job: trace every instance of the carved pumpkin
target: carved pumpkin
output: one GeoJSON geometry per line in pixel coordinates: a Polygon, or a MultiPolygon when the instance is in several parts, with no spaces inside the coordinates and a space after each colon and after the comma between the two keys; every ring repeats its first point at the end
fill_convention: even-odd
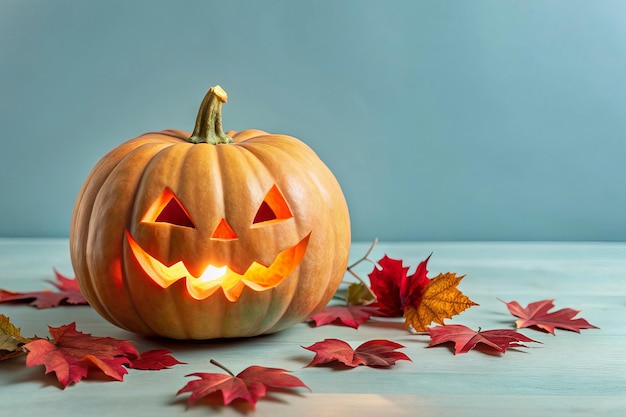
{"type": "Polygon", "coordinates": [[[269,134],[259,130],[223,133],[221,125],[221,106],[227,99],[225,92],[217,86],[210,89],[202,103],[193,134],[172,130],[145,134],[120,145],[100,160],[88,176],[77,198],[70,230],[71,260],[82,291],[95,310],[115,325],[140,334],[181,339],[200,339],[251,336],[279,331],[303,320],[326,305],[342,280],[347,264],[350,240],[349,214],[341,189],[331,172],[306,144],[290,136],[269,134]]]}

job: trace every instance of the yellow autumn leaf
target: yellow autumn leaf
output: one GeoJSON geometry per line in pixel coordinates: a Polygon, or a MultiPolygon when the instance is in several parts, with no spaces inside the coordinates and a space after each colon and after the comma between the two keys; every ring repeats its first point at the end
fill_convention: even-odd
{"type": "Polygon", "coordinates": [[[350,284],[347,290],[347,305],[366,305],[371,304],[374,300],[373,294],[369,288],[363,283],[359,282],[350,284]]]}
{"type": "Polygon", "coordinates": [[[443,320],[452,317],[477,304],[464,295],[457,287],[464,276],[458,276],[454,273],[440,274],[432,279],[426,287],[421,297],[414,305],[410,304],[404,308],[405,327],[411,326],[416,332],[424,332],[431,323],[443,324],[443,320]]]}
{"type": "Polygon", "coordinates": [[[19,328],[15,327],[7,316],[0,314],[0,360],[4,360],[27,353],[22,347],[26,343],[33,341],[34,339],[23,337],[19,328]]]}

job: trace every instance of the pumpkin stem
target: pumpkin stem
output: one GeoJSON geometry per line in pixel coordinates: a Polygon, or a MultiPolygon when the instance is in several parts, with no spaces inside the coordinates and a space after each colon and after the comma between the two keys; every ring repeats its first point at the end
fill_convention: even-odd
{"type": "Polygon", "coordinates": [[[192,143],[225,144],[233,142],[232,138],[225,134],[222,127],[222,118],[221,114],[222,104],[227,102],[227,93],[218,85],[210,88],[201,103],[196,121],[194,130],[188,141],[192,143]]]}

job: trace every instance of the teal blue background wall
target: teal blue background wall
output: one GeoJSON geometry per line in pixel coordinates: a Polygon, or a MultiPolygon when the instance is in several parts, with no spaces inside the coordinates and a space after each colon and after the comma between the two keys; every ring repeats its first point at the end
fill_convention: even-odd
{"type": "Polygon", "coordinates": [[[351,210],[354,239],[415,240],[626,240],[626,1],[418,1],[293,1],[86,1],[1,0],[0,5],[0,236],[67,236],[73,204],[80,185],[97,160],[113,147],[144,132],[169,128],[192,129],[198,104],[209,86],[220,83],[229,93],[229,103],[223,108],[226,129],[258,128],[299,137],[316,150],[341,182],[351,210]]]}

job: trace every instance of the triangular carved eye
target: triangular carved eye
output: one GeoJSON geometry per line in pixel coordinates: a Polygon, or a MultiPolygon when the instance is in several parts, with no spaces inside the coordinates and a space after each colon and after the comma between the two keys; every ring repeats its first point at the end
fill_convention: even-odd
{"type": "Polygon", "coordinates": [[[266,195],[257,212],[253,221],[253,225],[256,225],[279,221],[291,218],[293,215],[286,202],[283,196],[275,185],[274,185],[266,195]]]}
{"type": "Polygon", "coordinates": [[[195,226],[189,215],[180,201],[170,189],[166,188],[163,192],[147,211],[142,221],[143,222],[168,223],[173,225],[194,228],[195,226]]]}

